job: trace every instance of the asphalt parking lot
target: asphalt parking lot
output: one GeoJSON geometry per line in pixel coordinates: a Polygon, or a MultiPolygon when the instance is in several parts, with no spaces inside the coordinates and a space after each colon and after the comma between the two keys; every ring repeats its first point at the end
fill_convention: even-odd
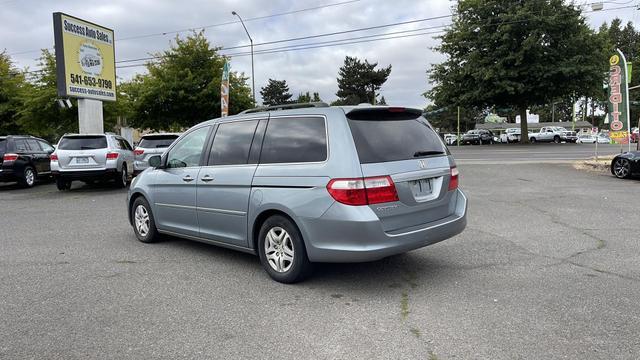
{"type": "Polygon", "coordinates": [[[468,228],[461,235],[435,245],[370,264],[318,264],[314,277],[297,285],[283,285],[269,279],[254,256],[178,239],[148,245],[137,242],[125,216],[125,190],[75,185],[71,192],[58,192],[52,183],[25,190],[11,185],[0,186],[0,359],[46,358],[51,359],[92,358],[346,358],[485,359],[637,359],[640,353],[640,243],[638,239],[638,180],[621,181],[606,174],[580,172],[565,164],[516,163],[510,158],[485,163],[469,161],[477,147],[469,148],[465,161],[465,150],[453,151],[460,159],[461,185],[470,199],[468,228]]]}

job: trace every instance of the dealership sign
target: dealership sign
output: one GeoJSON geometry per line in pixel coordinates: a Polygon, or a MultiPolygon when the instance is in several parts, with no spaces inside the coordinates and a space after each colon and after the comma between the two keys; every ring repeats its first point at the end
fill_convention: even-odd
{"type": "Polygon", "coordinates": [[[221,85],[221,117],[226,117],[229,112],[229,65],[228,61],[225,61],[222,74],[221,85]]]}
{"type": "Polygon", "coordinates": [[[115,51],[114,46],[114,34],[113,30],[61,13],[57,12],[53,14],[58,93],[59,97],[71,97],[110,101],[116,101],[115,51]]]}
{"type": "Polygon", "coordinates": [[[627,72],[628,70],[626,60],[622,52],[618,49],[616,54],[609,59],[609,66],[610,64],[608,85],[609,93],[609,103],[608,114],[610,126],[610,134],[611,139],[620,144],[627,144],[629,141],[629,113],[627,72]]]}

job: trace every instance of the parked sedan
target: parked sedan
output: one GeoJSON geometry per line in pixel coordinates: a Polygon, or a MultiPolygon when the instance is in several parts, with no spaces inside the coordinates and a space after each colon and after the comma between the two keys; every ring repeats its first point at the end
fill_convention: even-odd
{"type": "Polygon", "coordinates": [[[631,176],[640,174],[640,151],[633,151],[620,154],[613,158],[610,167],[611,173],[618,178],[622,179],[631,177],[631,176]]]}
{"type": "Polygon", "coordinates": [[[507,129],[506,129],[505,133],[501,134],[499,139],[501,143],[515,143],[520,141],[521,135],[521,129],[517,128],[509,128],[507,129]]]}
{"type": "Polygon", "coordinates": [[[52,146],[46,141],[42,139],[30,136],[10,136],[0,137],[0,182],[12,182],[16,181],[25,187],[31,187],[35,185],[37,179],[50,176],[51,172],[49,164],[51,154],[54,150],[52,146]]]}
{"type": "Polygon", "coordinates": [[[163,133],[159,134],[149,134],[142,136],[142,137],[138,145],[134,150],[135,159],[134,162],[134,177],[149,167],[148,160],[152,155],[162,155],[167,148],[180,136],[180,134],[170,133],[163,133]]]}
{"type": "Polygon", "coordinates": [[[606,144],[610,143],[610,138],[606,136],[601,134],[597,136],[593,135],[585,134],[587,135],[579,135],[576,141],[576,143],[583,144],[595,144],[596,140],[599,144],[606,144]]]}
{"type": "Polygon", "coordinates": [[[485,144],[490,144],[494,142],[494,136],[492,132],[488,130],[470,130],[462,136],[461,143],[466,144],[476,144],[480,145],[485,144]]]}

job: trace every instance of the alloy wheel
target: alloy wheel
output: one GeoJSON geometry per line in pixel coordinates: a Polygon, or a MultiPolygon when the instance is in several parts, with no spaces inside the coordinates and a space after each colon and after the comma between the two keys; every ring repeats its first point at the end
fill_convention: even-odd
{"type": "Polygon", "coordinates": [[[629,175],[630,171],[630,165],[628,160],[620,158],[615,161],[614,166],[614,175],[619,178],[625,178],[629,175]]]}
{"type": "Polygon", "coordinates": [[[269,230],[266,236],[264,244],[266,259],[273,270],[282,273],[287,272],[292,267],[294,259],[294,249],[292,240],[288,232],[284,229],[280,227],[274,227],[269,230]]]}
{"type": "Polygon", "coordinates": [[[25,171],[24,175],[25,179],[25,183],[29,186],[31,186],[34,184],[35,180],[35,174],[33,170],[34,169],[28,168],[25,171]]]}
{"type": "Polygon", "coordinates": [[[138,205],[135,210],[134,217],[135,215],[135,225],[138,232],[142,237],[146,237],[149,232],[150,226],[150,219],[149,214],[145,206],[141,205],[138,205]]]}

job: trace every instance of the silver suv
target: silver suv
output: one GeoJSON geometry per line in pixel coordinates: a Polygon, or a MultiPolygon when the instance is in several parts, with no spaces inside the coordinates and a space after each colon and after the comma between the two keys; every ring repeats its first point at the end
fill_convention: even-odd
{"type": "Polygon", "coordinates": [[[313,107],[292,106],[287,110],[266,108],[201,123],[188,130],[163,155],[150,158],[150,167],[132,181],[128,196],[128,215],[136,236],[141,242],[152,242],[166,234],[217,245],[259,255],[266,272],[278,282],[291,283],[304,279],[314,262],[359,262],[375,260],[430,245],[461,233],[466,225],[467,198],[458,187],[459,175],[454,160],[440,138],[418,109],[367,106],[338,107],[317,104],[313,107]]]}
{"type": "Polygon", "coordinates": [[[55,179],[58,190],[70,190],[72,181],[79,180],[88,183],[105,180],[114,180],[117,187],[126,187],[132,173],[134,157],[133,150],[127,140],[120,136],[112,134],[65,134],[59,141],[56,150],[51,156],[50,160],[51,172],[55,179]]]}
{"type": "Polygon", "coordinates": [[[180,136],[180,134],[170,133],[161,133],[157,134],[147,134],[142,136],[140,141],[134,150],[135,159],[134,164],[134,176],[136,176],[148,167],[148,160],[151,156],[158,155],[162,155],[167,148],[180,136]]]}

